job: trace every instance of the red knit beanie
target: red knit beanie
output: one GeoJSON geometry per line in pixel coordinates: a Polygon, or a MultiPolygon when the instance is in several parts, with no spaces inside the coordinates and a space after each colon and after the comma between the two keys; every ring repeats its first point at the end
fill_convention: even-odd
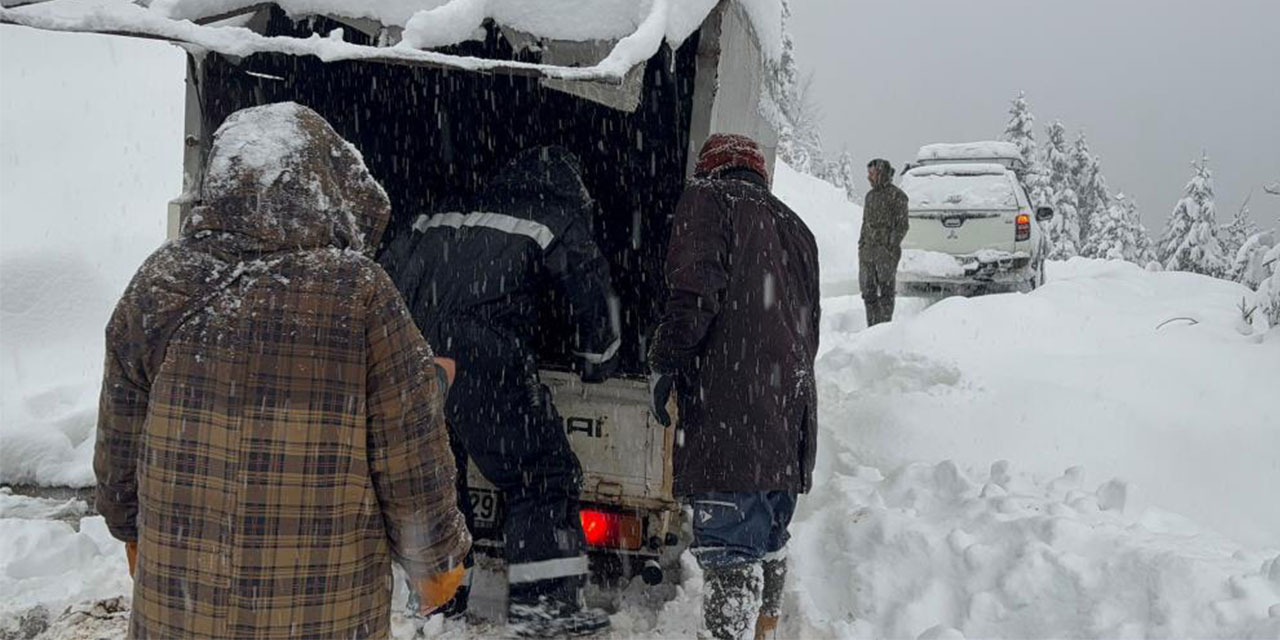
{"type": "Polygon", "coordinates": [[[700,152],[694,175],[698,177],[713,177],[729,169],[741,168],[752,170],[768,181],[767,161],[759,145],[749,137],[736,134],[714,134],[707,139],[700,152]]]}

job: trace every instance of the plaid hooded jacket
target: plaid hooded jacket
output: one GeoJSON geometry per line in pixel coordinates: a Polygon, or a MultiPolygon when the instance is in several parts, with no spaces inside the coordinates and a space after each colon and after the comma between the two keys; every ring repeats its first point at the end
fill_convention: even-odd
{"type": "Polygon", "coordinates": [[[314,112],[291,102],[237,111],[214,135],[202,196],[179,237],[149,257],[126,290],[107,327],[107,350],[94,465],[98,483],[97,505],[115,538],[139,541],[130,636],[142,638],[358,638],[388,636],[392,558],[418,579],[460,564],[471,543],[455,503],[455,468],[442,418],[443,401],[431,368],[431,353],[387,275],[370,257],[389,216],[388,198],[367,170],[359,153],[314,112]]]}

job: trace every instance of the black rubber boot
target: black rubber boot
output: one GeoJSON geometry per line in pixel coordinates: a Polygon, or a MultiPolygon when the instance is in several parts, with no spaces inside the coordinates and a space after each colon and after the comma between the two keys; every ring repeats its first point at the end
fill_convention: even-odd
{"type": "Polygon", "coordinates": [[[759,615],[764,578],[760,562],[755,562],[722,568],[708,568],[704,570],[705,582],[703,609],[705,627],[710,635],[717,640],[740,640],[753,637],[756,622],[759,615]]]}
{"type": "Polygon", "coordinates": [[[582,594],[584,579],[579,576],[512,585],[509,592],[508,623],[510,631],[519,637],[538,638],[577,637],[592,635],[607,630],[610,626],[608,615],[600,610],[585,607],[582,594]]]}
{"type": "Polygon", "coordinates": [[[762,566],[763,574],[763,586],[761,600],[760,616],[780,617],[783,593],[787,571],[787,563],[786,558],[764,561],[762,566]]]}

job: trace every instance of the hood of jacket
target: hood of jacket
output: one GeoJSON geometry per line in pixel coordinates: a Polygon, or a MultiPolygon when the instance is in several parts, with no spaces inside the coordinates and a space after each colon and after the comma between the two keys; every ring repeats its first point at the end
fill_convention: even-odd
{"type": "Polygon", "coordinates": [[[487,206],[499,209],[515,203],[532,203],[562,207],[566,209],[585,209],[592,205],[593,201],[582,179],[579,161],[572,153],[561,147],[550,146],[527,149],[519,153],[495,175],[482,198],[487,206]]]}
{"type": "Polygon", "coordinates": [[[287,101],[233,112],[216,132],[210,149],[199,203],[183,225],[182,236],[206,243],[216,252],[243,254],[326,248],[350,249],[373,255],[391,213],[388,196],[369,172],[359,151],[340,136],[315,110],[287,101]]]}

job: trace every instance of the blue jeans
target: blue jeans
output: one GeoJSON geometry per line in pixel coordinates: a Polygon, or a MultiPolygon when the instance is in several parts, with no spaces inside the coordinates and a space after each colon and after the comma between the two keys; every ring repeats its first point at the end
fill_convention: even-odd
{"type": "Polygon", "coordinates": [[[781,554],[790,536],[787,530],[793,515],[798,494],[784,491],[763,492],[715,492],[693,495],[690,500],[693,511],[693,527],[694,541],[691,549],[702,568],[723,568],[770,559],[781,554]]]}

